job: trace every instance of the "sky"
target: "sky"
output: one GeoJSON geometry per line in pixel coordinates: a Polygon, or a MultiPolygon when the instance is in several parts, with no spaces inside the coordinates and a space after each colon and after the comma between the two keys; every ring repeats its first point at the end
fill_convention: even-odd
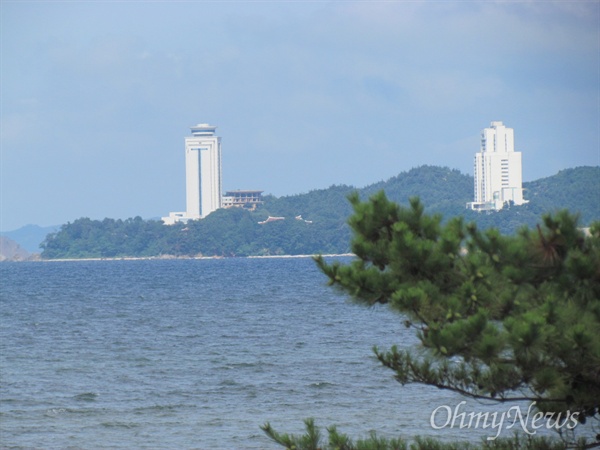
{"type": "Polygon", "coordinates": [[[524,182],[550,176],[565,168],[600,164],[600,1],[218,1],[0,1],[1,54],[0,231],[11,231],[27,224],[58,225],[81,218],[155,218],[185,209],[184,139],[197,122],[215,125],[222,140],[223,190],[252,189],[279,196],[297,194],[341,184],[363,187],[422,165],[446,166],[470,175],[481,130],[497,120],[514,129],[516,150],[522,152],[524,182]]]}

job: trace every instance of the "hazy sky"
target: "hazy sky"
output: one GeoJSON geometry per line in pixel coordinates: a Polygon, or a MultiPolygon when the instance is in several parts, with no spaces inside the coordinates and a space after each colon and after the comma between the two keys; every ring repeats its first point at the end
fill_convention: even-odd
{"type": "Polygon", "coordinates": [[[522,152],[524,181],[552,175],[564,168],[600,164],[600,1],[556,1],[492,2],[462,1],[203,2],[97,1],[1,1],[1,230],[8,231],[26,224],[56,225],[82,217],[97,218],[157,217],[185,209],[184,138],[192,125],[205,122],[215,125],[223,143],[223,189],[259,189],[280,197],[341,183],[362,187],[424,164],[447,166],[472,175],[473,154],[479,150],[479,132],[496,119],[515,129],[516,149],[522,152]]]}

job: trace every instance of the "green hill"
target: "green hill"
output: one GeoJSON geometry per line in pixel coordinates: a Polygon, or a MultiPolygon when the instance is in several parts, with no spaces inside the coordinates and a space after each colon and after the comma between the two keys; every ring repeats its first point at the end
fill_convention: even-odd
{"type": "Polygon", "coordinates": [[[145,221],[140,218],[122,220],[106,219],[99,221],[82,218],[64,225],[55,233],[49,234],[43,244],[42,258],[67,258],[175,255],[180,256],[235,256],[332,253],[344,253],[349,251],[350,231],[346,221],[352,211],[346,196],[357,190],[363,199],[383,189],[391,200],[404,204],[413,196],[419,196],[429,212],[441,213],[445,219],[461,214],[468,221],[474,221],[482,228],[495,227],[506,233],[512,233],[524,225],[531,227],[540,222],[543,213],[565,208],[580,214],[582,226],[587,226],[591,221],[600,220],[600,167],[582,167],[564,170],[553,176],[524,184],[525,198],[531,201],[525,205],[506,208],[498,212],[479,213],[465,209],[467,202],[472,200],[473,178],[456,170],[433,166],[423,166],[402,173],[386,181],[379,182],[360,189],[343,185],[316,190],[303,194],[282,197],[266,196],[264,204],[256,211],[252,212],[241,209],[218,210],[201,220],[166,227],[159,221],[145,221]],[[261,224],[270,216],[285,217],[285,219],[261,224]]]}
{"type": "Polygon", "coordinates": [[[381,190],[385,191],[389,199],[402,204],[407,204],[411,197],[418,196],[429,211],[435,211],[446,216],[459,214],[463,212],[467,202],[472,201],[473,193],[473,177],[463,174],[458,170],[434,166],[424,166],[402,173],[384,182],[379,182],[359,190],[363,199],[381,190]]]}
{"type": "Polygon", "coordinates": [[[495,227],[506,233],[512,233],[524,225],[533,227],[540,222],[543,215],[562,209],[567,209],[572,213],[579,213],[581,226],[587,226],[593,221],[600,220],[600,167],[579,167],[563,170],[553,176],[530,182],[523,183],[524,197],[530,202],[521,206],[490,213],[477,213],[469,210],[463,214],[467,220],[476,222],[481,228],[495,227]]]}
{"type": "Polygon", "coordinates": [[[525,196],[539,213],[551,211],[562,208],[567,208],[573,212],[580,212],[582,223],[587,224],[594,220],[600,220],[600,167],[578,167],[578,168],[566,169],[553,176],[526,183],[523,184],[525,196]]]}

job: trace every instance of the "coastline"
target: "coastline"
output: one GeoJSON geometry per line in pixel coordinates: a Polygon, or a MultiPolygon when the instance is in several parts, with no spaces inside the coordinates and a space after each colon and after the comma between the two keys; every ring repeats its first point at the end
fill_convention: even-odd
{"type": "MultiPolygon", "coordinates": [[[[270,259],[305,258],[312,258],[317,256],[330,257],[349,257],[356,256],[352,253],[344,253],[342,254],[312,254],[290,255],[263,255],[239,256],[180,256],[168,255],[144,257],[128,257],[72,258],[41,259],[30,260],[30,262],[69,262],[104,261],[129,261],[152,260],[204,260],[223,259],[236,258],[259,259],[270,259]]],[[[14,261],[18,263],[23,261],[14,261]]]]}

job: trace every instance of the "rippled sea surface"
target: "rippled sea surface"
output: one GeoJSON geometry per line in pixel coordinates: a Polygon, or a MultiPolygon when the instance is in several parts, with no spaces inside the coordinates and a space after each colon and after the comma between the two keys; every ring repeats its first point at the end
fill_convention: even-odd
{"type": "MultiPolygon", "coordinates": [[[[325,427],[333,424],[356,439],[374,430],[381,436],[436,435],[429,422],[432,411],[441,404],[456,405],[461,398],[446,392],[420,386],[403,387],[374,359],[371,346],[416,345],[413,331],[403,328],[402,318],[384,307],[368,308],[349,303],[345,297],[325,285],[326,280],[309,257],[273,259],[157,260],[1,263],[0,356],[0,448],[124,448],[278,449],[258,427],[268,421],[280,432],[300,433],[303,429],[303,418],[314,417],[317,424],[325,427]]],[[[443,429],[436,433],[443,438],[473,438],[475,430],[443,429]]]]}

